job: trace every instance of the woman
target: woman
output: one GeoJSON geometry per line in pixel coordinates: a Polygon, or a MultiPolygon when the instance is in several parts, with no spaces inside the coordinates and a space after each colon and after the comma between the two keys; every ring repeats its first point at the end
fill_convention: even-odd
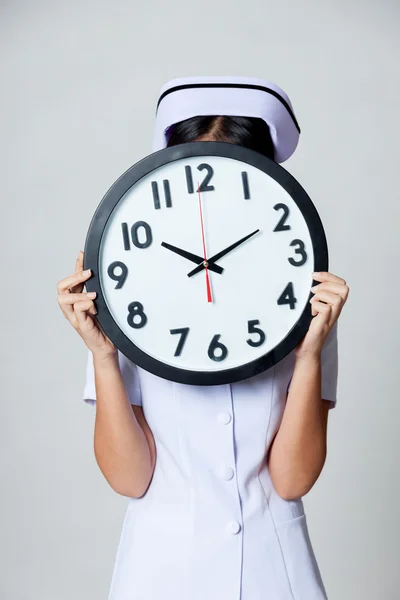
{"type": "MultiPolygon", "coordinates": [[[[110,600],[317,600],[327,598],[309,538],[302,500],[318,479],[326,458],[328,412],[336,403],[338,362],[337,349],[337,321],[350,290],[345,280],[331,273],[314,273],[314,279],[320,282],[313,290],[311,324],[301,343],[275,366],[249,380],[222,386],[190,386],[163,380],[138,367],[120,353],[96,324],[95,294],[83,293],[83,286],[92,273],[83,271],[83,252],[79,253],[74,274],[58,283],[60,308],[89,348],[84,400],[96,405],[94,448],[99,467],[112,488],[129,499],[109,596],[110,600]]],[[[288,96],[277,86],[259,79],[222,77],[173,80],[162,88],[157,110],[154,150],[191,141],[223,141],[247,146],[280,163],[287,159],[296,148],[300,131],[288,96]]]]}

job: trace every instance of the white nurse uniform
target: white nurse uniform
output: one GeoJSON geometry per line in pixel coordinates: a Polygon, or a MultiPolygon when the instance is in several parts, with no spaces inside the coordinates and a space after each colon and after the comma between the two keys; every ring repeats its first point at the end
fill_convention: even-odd
{"type": "MultiPolygon", "coordinates": [[[[130,402],[141,405],[156,442],[157,458],[153,479],[143,498],[130,498],[117,553],[109,600],[323,600],[327,598],[310,541],[302,500],[287,501],[278,496],[271,479],[264,458],[279,426],[285,406],[286,395],[295,363],[295,355],[293,351],[273,367],[245,381],[221,386],[189,386],[161,379],[136,366],[120,353],[121,370],[130,402]]],[[[325,342],[322,353],[322,397],[335,406],[338,370],[337,321],[325,342]]],[[[84,401],[94,404],[96,398],[92,355],[89,350],[84,401]]]]}

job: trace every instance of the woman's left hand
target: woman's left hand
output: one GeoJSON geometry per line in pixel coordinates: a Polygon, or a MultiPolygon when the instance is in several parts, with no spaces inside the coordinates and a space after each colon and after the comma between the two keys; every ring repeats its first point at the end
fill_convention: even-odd
{"type": "Polygon", "coordinates": [[[312,314],[314,317],[311,321],[308,331],[300,343],[296,346],[295,351],[296,357],[307,355],[320,355],[324,343],[330,331],[337,320],[348,297],[350,289],[345,280],[329,272],[321,272],[319,273],[313,273],[313,279],[322,282],[310,289],[315,294],[310,300],[312,307],[312,314]]]}

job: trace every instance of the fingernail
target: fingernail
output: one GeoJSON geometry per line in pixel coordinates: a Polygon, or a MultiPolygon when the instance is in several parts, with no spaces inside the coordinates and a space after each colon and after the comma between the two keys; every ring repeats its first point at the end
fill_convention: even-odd
{"type": "Polygon", "coordinates": [[[84,274],[85,275],[89,274],[91,271],[91,269],[88,269],[83,272],[84,274]]]}
{"type": "Polygon", "coordinates": [[[311,287],[311,291],[316,291],[318,287],[318,285],[314,285],[316,286],[311,287]]]}
{"type": "Polygon", "coordinates": [[[312,275],[317,275],[317,276],[321,275],[321,272],[313,272],[312,275]]]}
{"type": "Polygon", "coordinates": [[[89,292],[87,295],[89,298],[94,299],[96,296],[97,295],[96,292],[89,292]]]}

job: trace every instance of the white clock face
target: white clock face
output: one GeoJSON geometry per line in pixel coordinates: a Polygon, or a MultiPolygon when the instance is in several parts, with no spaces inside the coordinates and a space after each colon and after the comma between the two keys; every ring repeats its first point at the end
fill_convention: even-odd
{"type": "Polygon", "coordinates": [[[160,166],[144,176],[124,193],[113,209],[103,230],[98,252],[98,271],[102,295],[114,322],[130,341],[145,354],[166,365],[196,372],[212,372],[241,367],[256,360],[277,347],[297,323],[308,304],[315,265],[312,239],[304,215],[289,193],[272,177],[253,165],[234,158],[210,155],[184,157],[160,166]],[[246,237],[241,243],[214,262],[212,258],[246,237]],[[207,270],[203,263],[205,253],[210,262],[207,270]]]}

